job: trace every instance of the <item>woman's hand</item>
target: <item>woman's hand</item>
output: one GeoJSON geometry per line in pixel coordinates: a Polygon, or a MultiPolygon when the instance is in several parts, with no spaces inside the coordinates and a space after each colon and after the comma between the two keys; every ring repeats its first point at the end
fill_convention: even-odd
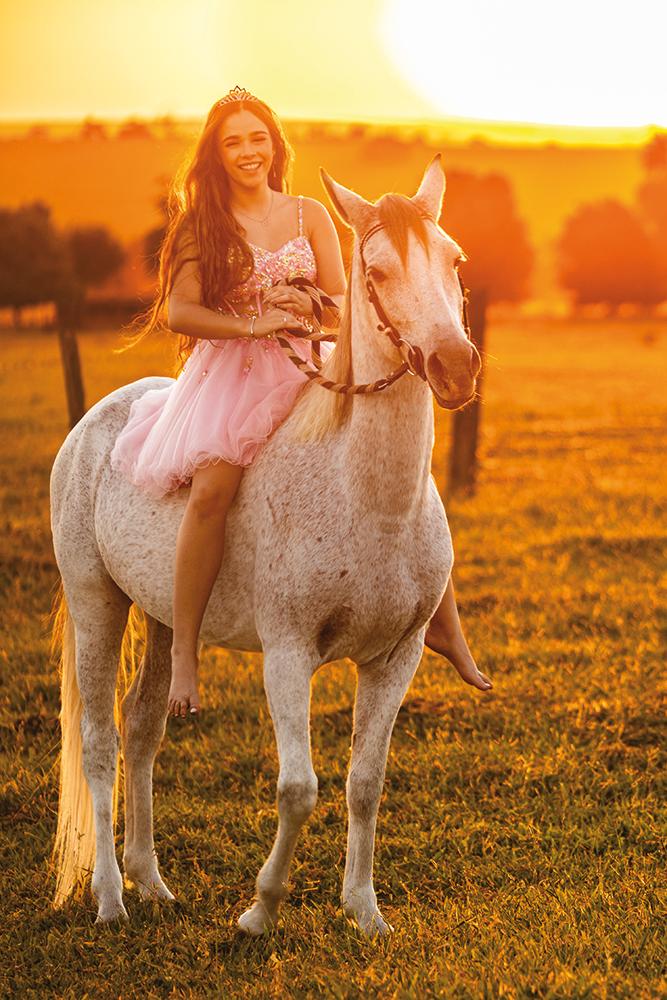
{"type": "Polygon", "coordinates": [[[270,308],[260,316],[256,317],[253,328],[253,336],[257,338],[270,335],[289,326],[304,326],[304,321],[302,317],[293,315],[284,308],[270,308]]]}
{"type": "Polygon", "coordinates": [[[297,316],[311,317],[313,313],[313,305],[311,297],[308,293],[284,282],[279,282],[264,294],[262,300],[262,305],[268,305],[287,310],[297,316]]]}

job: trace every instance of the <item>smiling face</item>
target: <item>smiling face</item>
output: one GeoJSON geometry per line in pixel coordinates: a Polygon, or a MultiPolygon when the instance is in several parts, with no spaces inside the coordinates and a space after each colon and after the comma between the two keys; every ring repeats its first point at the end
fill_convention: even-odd
{"type": "Polygon", "coordinates": [[[217,138],[217,146],[221,162],[229,178],[231,185],[239,185],[247,189],[268,184],[268,177],[273,160],[274,152],[269,129],[262,120],[246,109],[240,109],[227,117],[221,124],[217,138]]]}

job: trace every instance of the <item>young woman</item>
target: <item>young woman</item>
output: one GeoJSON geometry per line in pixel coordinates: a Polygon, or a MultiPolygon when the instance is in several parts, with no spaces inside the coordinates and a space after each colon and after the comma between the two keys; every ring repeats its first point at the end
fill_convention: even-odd
{"type": "MultiPolygon", "coordinates": [[[[326,207],[316,200],[290,195],[288,178],[293,155],[278,118],[265,103],[237,87],[212,107],[193,154],[174,181],[169,197],[170,221],[160,254],[159,289],[148,320],[130,346],[155,329],[166,303],[168,328],[181,334],[179,359],[183,365],[174,383],[164,389],[150,390],[135,402],[112,451],[111,462],[135,483],[157,497],[190,482],[192,486],[178,534],[174,567],[172,679],[168,700],[168,714],[183,717],[200,709],[197,685],[199,631],[208,600],[222,562],[226,513],[238,488],[242,472],[277,425],[286,417],[307,378],[289,359],[272,336],[288,322],[310,324],[314,306],[310,294],[287,283],[289,277],[306,276],[341,307],[347,283],[336,229],[326,207]]],[[[485,691],[492,684],[477,668],[462,633],[451,582],[428,628],[427,645],[449,658],[465,681],[485,691]]],[[[299,357],[310,358],[310,342],[287,336],[299,357]]],[[[324,326],[336,325],[339,311],[329,307],[321,318],[324,326]]]]}

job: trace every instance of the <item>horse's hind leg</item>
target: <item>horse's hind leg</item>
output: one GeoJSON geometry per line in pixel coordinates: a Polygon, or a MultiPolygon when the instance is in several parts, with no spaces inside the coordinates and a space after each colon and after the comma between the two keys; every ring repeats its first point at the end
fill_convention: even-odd
{"type": "Polygon", "coordinates": [[[153,763],[166,728],[168,694],[171,675],[171,654],[172,630],[147,614],[145,653],[139,670],[121,706],[121,727],[125,773],[125,842],[123,859],[126,878],[137,885],[142,898],[174,899],[160,876],[154,850],[153,833],[152,788],[153,763]]]}
{"type": "Polygon", "coordinates": [[[313,810],[317,801],[318,781],[312,765],[310,743],[310,685],[312,674],[308,657],[300,649],[266,649],[264,656],[264,683],[275,732],[279,759],[279,774],[277,786],[277,801],[279,817],[278,832],[272,849],[256,880],[256,901],[238,920],[239,927],[247,933],[258,935],[272,927],[276,921],[279,905],[288,892],[287,887],[289,868],[300,829],[313,810]]]}
{"type": "Polygon", "coordinates": [[[387,660],[379,659],[359,666],[353,725],[352,750],[346,789],[349,818],[347,852],[342,894],[344,914],[355,919],[360,929],[367,934],[385,934],[394,928],[385,923],[379,910],[373,883],[373,867],[375,828],[384,779],[388,752],[393,726],[401,704],[419,663],[423,648],[423,630],[400,643],[387,660]]]}
{"type": "Polygon", "coordinates": [[[115,854],[113,823],[113,789],[116,775],[119,735],[114,719],[115,688],[122,641],[131,602],[110,579],[100,577],[94,583],[90,580],[66,591],[75,631],[77,680],[82,704],[81,729],[83,771],[92,796],[95,832],[95,861],[92,882],[92,890],[98,902],[98,922],[128,917],[122,899],[122,878],[115,854]]]}

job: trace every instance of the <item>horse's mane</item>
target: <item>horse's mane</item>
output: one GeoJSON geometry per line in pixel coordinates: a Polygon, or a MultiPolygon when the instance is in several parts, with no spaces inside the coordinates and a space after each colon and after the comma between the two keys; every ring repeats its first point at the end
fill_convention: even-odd
{"type": "MultiPolygon", "coordinates": [[[[341,426],[350,416],[354,395],[337,393],[323,388],[315,382],[309,381],[299,397],[290,421],[290,428],[295,438],[302,441],[319,440],[329,432],[341,426]]],[[[406,271],[409,235],[411,229],[429,256],[428,236],[425,221],[418,206],[403,194],[389,193],[382,196],[375,204],[377,215],[373,221],[382,223],[393,247],[399,255],[404,271],[406,271]]],[[[322,375],[333,382],[353,382],[352,355],[351,275],[347,285],[335,347],[323,366],[322,375]]]]}

